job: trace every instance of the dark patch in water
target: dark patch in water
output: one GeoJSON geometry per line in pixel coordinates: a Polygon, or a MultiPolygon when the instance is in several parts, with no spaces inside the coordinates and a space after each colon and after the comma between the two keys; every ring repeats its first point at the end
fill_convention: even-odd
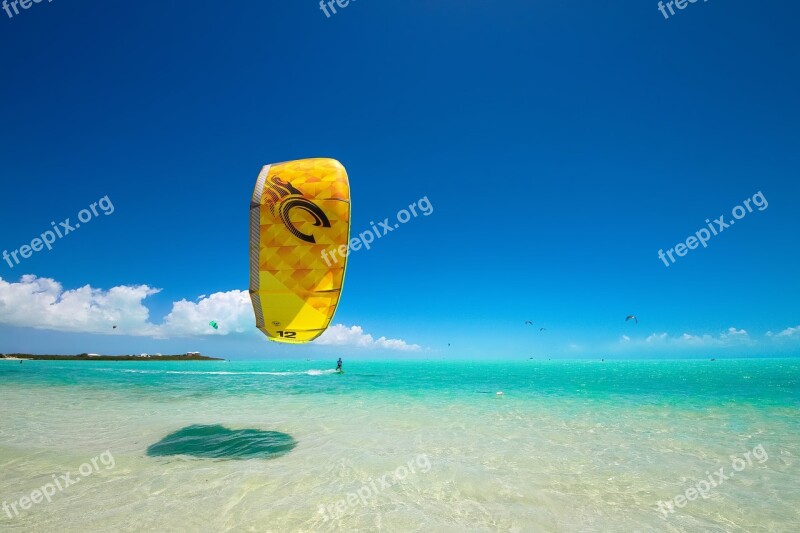
{"type": "Polygon", "coordinates": [[[162,456],[185,455],[204,458],[235,459],[273,458],[281,456],[289,452],[298,444],[291,435],[285,433],[252,429],[233,430],[220,425],[192,425],[165,436],[162,440],[148,447],[147,455],[153,457],[162,456]]]}

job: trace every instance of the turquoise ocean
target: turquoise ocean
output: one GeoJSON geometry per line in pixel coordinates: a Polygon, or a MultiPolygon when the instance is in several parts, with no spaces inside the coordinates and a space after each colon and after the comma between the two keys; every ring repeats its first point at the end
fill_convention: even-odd
{"type": "Polygon", "coordinates": [[[0,531],[279,531],[396,531],[400,532],[529,531],[800,531],[800,359],[646,361],[366,362],[345,359],[345,374],[334,374],[331,361],[189,362],[116,362],[0,361],[0,525],[0,531]]]}

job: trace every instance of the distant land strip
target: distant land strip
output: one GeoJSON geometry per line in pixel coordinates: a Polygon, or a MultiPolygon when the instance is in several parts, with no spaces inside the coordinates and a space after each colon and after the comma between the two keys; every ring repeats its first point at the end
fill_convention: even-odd
{"type": "Polygon", "coordinates": [[[70,361],[221,361],[225,359],[204,356],[198,353],[175,355],[127,355],[111,356],[91,354],[65,355],[43,355],[21,354],[0,354],[0,359],[15,360],[47,360],[70,361]]]}

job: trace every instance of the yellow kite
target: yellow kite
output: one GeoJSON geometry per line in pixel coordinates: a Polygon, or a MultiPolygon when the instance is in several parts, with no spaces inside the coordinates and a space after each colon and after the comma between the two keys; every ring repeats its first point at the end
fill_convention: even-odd
{"type": "Polygon", "coordinates": [[[334,159],[316,158],[281,163],[264,166],[258,177],[250,206],[250,294],[254,309],[257,327],[271,340],[288,343],[305,343],[317,338],[330,324],[339,301],[344,279],[347,254],[341,254],[337,262],[324,261],[322,253],[348,247],[350,228],[350,192],[347,174],[343,165],[334,159]]]}

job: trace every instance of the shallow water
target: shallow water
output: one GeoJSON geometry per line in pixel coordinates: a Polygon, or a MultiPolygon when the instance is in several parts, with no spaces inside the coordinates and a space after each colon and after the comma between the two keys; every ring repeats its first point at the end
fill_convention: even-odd
{"type": "Polygon", "coordinates": [[[346,362],[344,375],[333,374],[329,362],[0,362],[0,503],[16,504],[16,512],[0,510],[0,529],[11,531],[318,531],[800,531],[800,361],[788,359],[754,360],[615,362],[346,362]],[[19,500],[67,473],[81,480],[22,510],[19,500]],[[702,496],[662,514],[657,502],[673,500],[708,478],[719,482],[702,496]],[[166,442],[173,455],[148,454],[148,449],[166,442]],[[277,453],[260,453],[275,442],[291,445],[277,453]],[[216,428],[206,434],[189,429],[194,425],[216,428]],[[198,457],[197,450],[210,450],[215,457],[198,457]],[[722,468],[726,479],[719,480],[712,474],[722,468]]]}

